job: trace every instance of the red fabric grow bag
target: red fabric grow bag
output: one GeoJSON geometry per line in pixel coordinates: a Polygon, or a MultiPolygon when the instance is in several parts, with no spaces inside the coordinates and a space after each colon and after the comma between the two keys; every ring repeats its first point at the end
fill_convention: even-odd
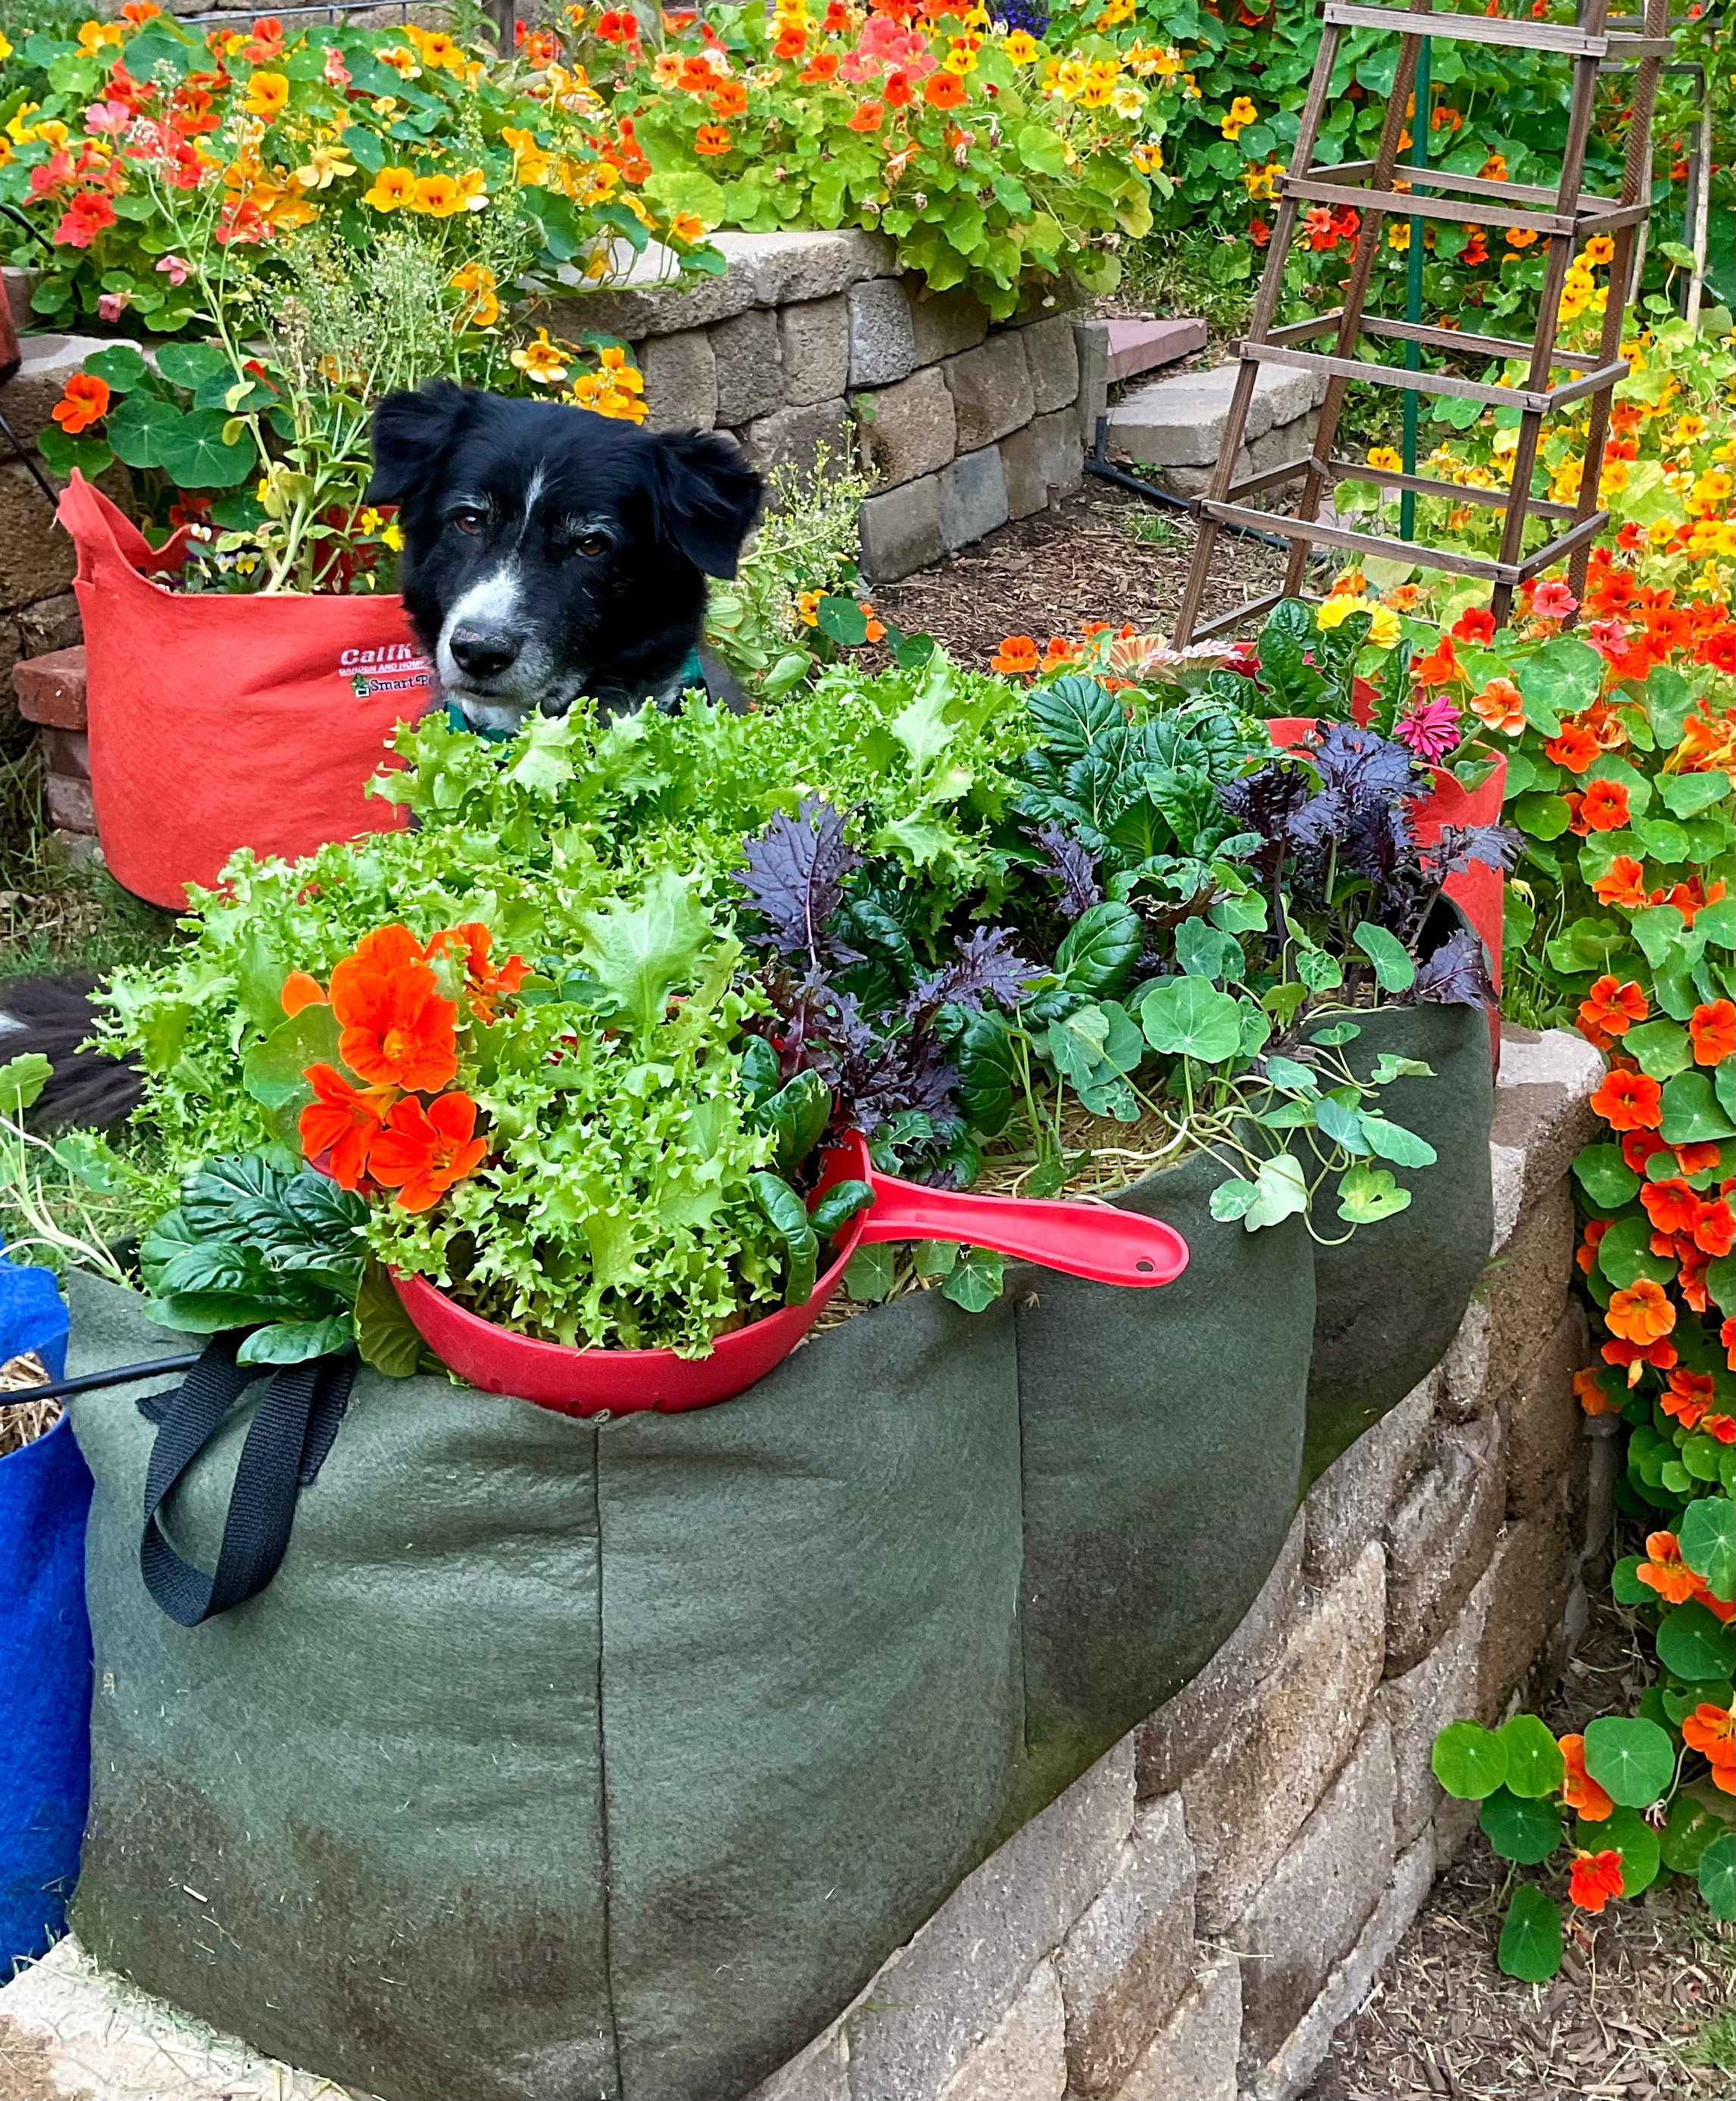
{"type": "Polygon", "coordinates": [[[402,826],[401,812],[364,792],[396,723],[421,715],[433,690],[432,668],[410,636],[397,596],[176,595],[149,581],[144,571],[177,568],[185,555],[184,533],[155,551],[117,508],[75,471],[58,513],[78,550],[77,592],[86,636],[90,772],[100,844],[109,870],[126,889],[164,908],[183,908],[188,882],[210,887],[236,849],[295,859],[330,842],[402,826]]]}

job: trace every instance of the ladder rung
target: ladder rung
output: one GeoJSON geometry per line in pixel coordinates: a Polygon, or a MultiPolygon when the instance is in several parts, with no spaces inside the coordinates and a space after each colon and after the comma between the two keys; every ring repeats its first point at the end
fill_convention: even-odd
{"type": "Polygon", "coordinates": [[[1628,360],[1619,359],[1606,366],[1593,369],[1573,383],[1552,389],[1549,397],[1552,410],[1613,386],[1619,380],[1627,376],[1630,369],[1628,360]]]}
{"type": "Polygon", "coordinates": [[[1313,178],[1284,176],[1280,184],[1281,194],[1290,197],[1410,218],[1529,230],[1549,237],[1570,237],[1582,230],[1578,217],[1559,213],[1517,210],[1442,198],[1421,197],[1412,192],[1367,189],[1360,186],[1318,181],[1313,178]]]}
{"type": "MultiPolygon", "coordinates": [[[[1362,334],[1416,342],[1434,348],[1464,350],[1473,355],[1529,361],[1534,346],[1512,339],[1494,338],[1377,317],[1364,317],[1360,325],[1362,334]]],[[[1282,325],[1269,331],[1267,342],[1284,344],[1308,341],[1320,334],[1336,331],[1343,318],[1343,309],[1331,310],[1313,319],[1282,325]]],[[[1557,351],[1552,353],[1552,365],[1574,371],[1592,369],[1596,362],[1591,354],[1557,351]]]]}
{"type": "Polygon", "coordinates": [[[1313,462],[1309,456],[1304,456],[1233,484],[1227,492],[1226,500],[1239,500],[1300,478],[1305,475],[1313,462]]]}
{"type": "MultiPolygon", "coordinates": [[[[1518,566],[1519,580],[1526,581],[1572,555],[1579,547],[1596,537],[1610,523],[1610,513],[1600,510],[1531,555],[1524,559],[1518,566]]],[[[1534,502],[1530,507],[1533,512],[1543,507],[1534,502]]]]}
{"type": "Polygon", "coordinates": [[[1444,551],[1382,536],[1367,534],[1314,521],[1296,521],[1227,502],[1201,498],[1200,511],[1220,523],[1273,533],[1296,542],[1327,545],[1383,560],[1405,560],[1499,583],[1515,584],[1522,579],[1519,566],[1444,551]]]}
{"type": "MultiPolygon", "coordinates": [[[[1438,169],[1418,169],[1402,168],[1403,175],[1415,187],[1436,188],[1499,201],[1504,197],[1519,201],[1554,206],[1557,195],[1557,189],[1465,176],[1438,169]]],[[[1303,172],[1309,177],[1329,176],[1361,181],[1373,173],[1377,163],[1371,160],[1339,164],[1316,163],[1303,172]]],[[[1620,207],[1620,199],[1582,194],[1577,210],[1582,214],[1598,209],[1620,207]]]]}
{"type": "Polygon", "coordinates": [[[1672,37],[1657,38],[1612,31],[1607,36],[1610,57],[1627,61],[1651,59],[1673,60],[1678,55],[1672,37]]]}
{"type": "Polygon", "coordinates": [[[1602,208],[1580,220],[1577,231],[1583,237],[1613,232],[1623,228],[1638,223],[1650,215],[1653,207],[1648,200],[1628,205],[1617,205],[1606,209],[1602,208]]]}
{"type": "MultiPolygon", "coordinates": [[[[1503,511],[1511,507],[1515,501],[1511,489],[1482,489],[1361,463],[1335,459],[1328,463],[1328,477],[1331,481],[1363,480],[1454,502],[1465,502],[1503,511]]],[[[1533,498],[1527,500],[1527,514],[1571,520],[1578,515],[1575,506],[1533,498]]],[[[1233,489],[1232,498],[1243,492],[1233,489]]]]}
{"type": "Polygon", "coordinates": [[[1351,4],[1346,0],[1326,0],[1322,18],[1329,24],[1373,29],[1408,37],[1441,38],[1582,57],[1603,58],[1614,39],[1606,34],[1591,34],[1574,26],[1450,13],[1403,11],[1351,4]]]}
{"type": "Polygon", "coordinates": [[[1393,386],[1409,391],[1468,399],[1490,406],[1510,406],[1545,414],[1552,405],[1551,394],[1516,387],[1501,387],[1448,374],[1406,370],[1403,368],[1295,350],[1276,344],[1243,342],[1242,356],[1257,362],[1271,363],[1374,384],[1393,386]]]}
{"type": "Polygon", "coordinates": [[[1196,626],[1194,630],[1194,640],[1202,640],[1267,613],[1283,600],[1286,595],[1280,589],[1265,595],[1209,622],[1196,626]]]}

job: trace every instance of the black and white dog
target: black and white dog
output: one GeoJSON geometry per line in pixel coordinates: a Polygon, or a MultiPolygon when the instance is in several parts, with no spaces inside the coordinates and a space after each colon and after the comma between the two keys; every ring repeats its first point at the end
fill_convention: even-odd
{"type": "Polygon", "coordinates": [[[614,713],[652,701],[666,705],[690,683],[704,612],[706,576],[729,578],[762,504],[762,479],[730,438],[696,431],[656,432],[554,403],[497,397],[439,380],[383,399],[374,412],[370,502],[397,505],[404,541],[399,570],[405,611],[450,701],[483,733],[515,731],[530,712],[560,716],[582,694],[614,713]]]}

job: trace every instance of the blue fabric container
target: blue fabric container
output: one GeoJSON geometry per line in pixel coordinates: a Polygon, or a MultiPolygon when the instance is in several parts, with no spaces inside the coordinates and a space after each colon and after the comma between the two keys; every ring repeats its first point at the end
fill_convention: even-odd
{"type": "MultiPolygon", "coordinates": [[[[66,1903],[76,1881],[88,1797],[91,1647],[83,1583],[85,1528],[93,1484],[68,1422],[63,1420],[44,1436],[0,1459],[0,1983],[23,1961],[41,1957],[64,1931],[66,1903]]],[[[0,1258],[0,1361],[33,1351],[54,1378],[64,1373],[69,1318],[51,1272],[0,1258]]]]}

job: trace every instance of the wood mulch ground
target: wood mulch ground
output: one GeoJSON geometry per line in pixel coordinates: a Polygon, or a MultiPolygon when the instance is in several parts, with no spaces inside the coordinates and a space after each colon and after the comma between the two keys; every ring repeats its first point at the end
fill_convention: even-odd
{"type": "MultiPolygon", "coordinates": [[[[904,631],[931,634],[959,662],[981,670],[1008,635],[1027,635],[1041,644],[1056,635],[1076,639],[1085,621],[1131,622],[1139,630],[1171,630],[1194,543],[1194,526],[1184,514],[1158,508],[1107,482],[1088,477],[1082,490],[1053,509],[1010,524],[950,560],[873,592],[877,609],[904,631]]],[[[1208,621],[1277,587],[1282,579],[1284,554],[1260,542],[1221,536],[1203,617],[1208,621]]]]}
{"type": "MultiPolygon", "coordinates": [[[[1308,2101],[1430,2101],[1441,2095],[1486,2101],[1583,2097],[1583,2101],[1706,2101],[1736,2086],[1736,2040],[1732,2028],[1733,1932],[1712,1922],[1694,1891],[1680,1883],[1582,1921],[1557,1979],[1544,1987],[1522,1984],[1499,1972],[1494,1955],[1506,1900],[1506,1867],[1474,1831],[1353,2019],[1342,2026],[1308,2101]]],[[[1645,1680],[1632,1624],[1596,1581],[1591,1624],[1544,1714],[1557,1732],[1581,1729],[1598,1714],[1632,1712],[1645,1680]]]]}

